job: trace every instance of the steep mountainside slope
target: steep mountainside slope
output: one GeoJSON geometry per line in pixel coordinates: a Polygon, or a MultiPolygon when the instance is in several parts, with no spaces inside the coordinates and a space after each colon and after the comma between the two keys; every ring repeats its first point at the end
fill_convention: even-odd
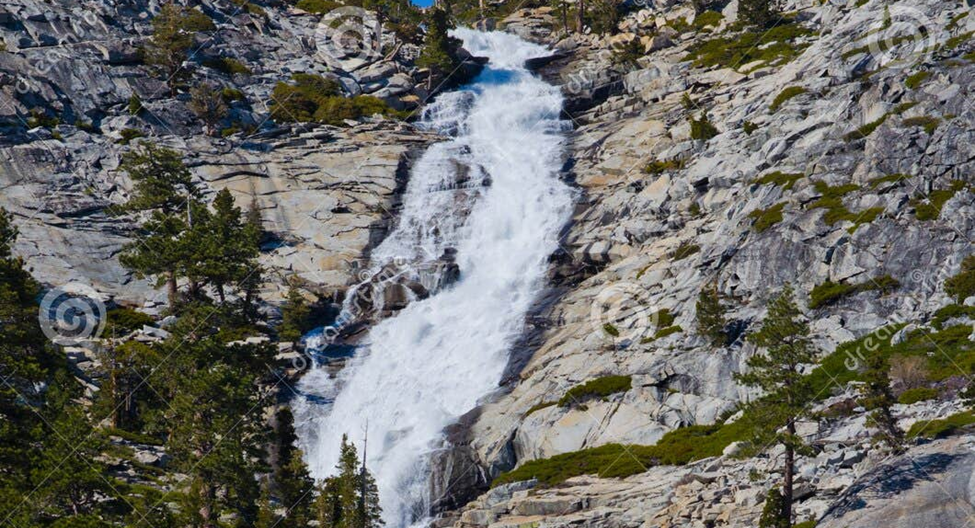
{"type": "MultiPolygon", "coordinates": [[[[480,409],[470,437],[480,462],[494,473],[531,461],[571,453],[513,473],[519,478],[584,465],[589,447],[655,443],[669,431],[692,425],[719,423],[754,395],[733,380],[756,348],[739,337],[760,321],[767,300],[789,282],[795,288],[821,355],[832,360],[817,368],[833,379],[811,404],[821,410],[857,395],[845,371],[857,369],[855,346],[832,355],[840,344],[870,336],[891,324],[930,329],[933,318],[956,310],[943,285],[973,250],[970,238],[975,217],[972,171],[975,118],[972,108],[974,20],[964,2],[912,1],[897,2],[787,2],[788,23],[756,36],[733,25],[737,2],[724,7],[723,16],[696,17],[689,3],[659,2],[626,15],[615,37],[560,35],[557,12],[546,8],[518,12],[501,24],[529,38],[545,39],[564,55],[540,70],[569,94],[568,117],[575,122],[568,173],[583,195],[560,261],[561,287],[536,328],[538,347],[510,389],[480,409]],[[726,346],[712,346],[696,328],[698,293],[714,285],[728,320],[726,346]],[[628,384],[599,393],[596,387],[610,376],[628,376],[628,384]],[[624,56],[632,41],[639,51],[636,61],[624,56]]],[[[685,470],[664,467],[624,480],[570,480],[563,489],[523,492],[524,484],[503,485],[481,498],[461,518],[459,526],[505,526],[537,521],[546,526],[753,526],[766,489],[775,479],[750,480],[757,463],[775,471],[775,452],[753,460],[709,459],[685,470]]],[[[905,482],[902,496],[917,508],[900,508],[894,498],[866,514],[833,502],[837,493],[860,494],[883,478],[885,453],[872,447],[862,408],[851,414],[806,422],[801,431],[817,451],[804,460],[802,519],[824,515],[842,525],[871,526],[883,517],[906,526],[921,522],[917,512],[944,498],[905,482]]],[[[972,373],[936,336],[903,345],[948,362],[951,368],[930,381],[939,399],[896,407],[905,430],[919,419],[943,418],[963,408],[953,397],[972,373]]],[[[900,464],[916,461],[917,471],[944,471],[961,479],[946,508],[962,518],[971,515],[963,457],[948,462],[925,453],[950,452],[956,444],[914,447],[900,464]]],[[[646,462],[624,448],[620,465],[646,462]]],[[[971,321],[955,318],[961,336],[971,334],[971,321]]],[[[956,478],[943,475],[920,480],[943,482],[956,478]]],[[[893,342],[911,341],[900,332],[893,342]]]]}

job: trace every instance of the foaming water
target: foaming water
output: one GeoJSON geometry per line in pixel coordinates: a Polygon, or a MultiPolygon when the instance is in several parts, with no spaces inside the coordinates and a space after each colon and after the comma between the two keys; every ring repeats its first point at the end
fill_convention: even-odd
{"type": "Polygon", "coordinates": [[[431,146],[412,169],[398,226],[373,253],[370,267],[374,272],[393,262],[418,270],[453,249],[460,279],[374,326],[355,356],[334,380],[317,366],[302,379],[301,390],[306,396],[294,404],[300,441],[313,475],[320,479],[333,473],[343,433],[358,441],[368,429],[368,462],[377,479],[387,527],[398,528],[424,521],[431,505],[429,455],[444,445],[443,429],[497,388],[507,362],[510,346],[521,332],[525,315],[544,284],[548,256],[556,250],[558,233],[568,219],[573,201],[570,189],[558,179],[566,124],[559,119],[562,103],[561,92],[525,71],[524,60],[549,54],[547,50],[508,34],[458,29],[455,34],[475,56],[487,56],[491,62],[469,87],[442,95],[424,111],[422,126],[454,136],[451,140],[431,146]]]}

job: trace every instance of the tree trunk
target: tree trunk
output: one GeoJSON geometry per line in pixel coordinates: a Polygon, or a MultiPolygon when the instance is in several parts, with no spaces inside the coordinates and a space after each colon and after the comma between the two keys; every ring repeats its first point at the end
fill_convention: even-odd
{"type": "MultiPolygon", "coordinates": [[[[783,502],[783,518],[787,520],[788,526],[792,526],[792,512],[794,471],[795,452],[790,440],[785,447],[785,456],[784,479],[782,490],[783,502]]],[[[794,436],[796,432],[794,421],[790,421],[787,427],[788,432],[790,436],[794,436]]]]}
{"type": "Polygon", "coordinates": [[[585,9],[585,0],[579,0],[578,4],[577,21],[577,33],[584,33],[585,9]]]}
{"type": "Polygon", "coordinates": [[[169,271],[167,274],[168,298],[168,302],[171,308],[175,307],[177,299],[178,292],[176,275],[174,271],[169,271]]]}

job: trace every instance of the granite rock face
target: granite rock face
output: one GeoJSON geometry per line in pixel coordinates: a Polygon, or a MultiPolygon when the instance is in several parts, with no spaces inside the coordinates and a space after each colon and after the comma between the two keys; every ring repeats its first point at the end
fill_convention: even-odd
{"type": "MultiPolygon", "coordinates": [[[[703,41],[728,34],[730,14],[713,30],[670,32],[675,18],[688,16],[683,2],[662,2],[627,14],[620,26],[634,35],[610,37],[546,34],[559,57],[537,65],[541,75],[564,89],[568,119],[575,124],[565,176],[579,186],[581,199],[553,273],[557,293],[531,325],[535,335],[524,368],[480,408],[470,436],[482,466],[492,475],[531,460],[613,443],[653,444],[666,432],[682,426],[711,423],[755,395],[732,380],[756,349],[736,338],[729,346],[713,347],[696,334],[695,305],[700,289],[713,283],[723,297],[734,336],[760,321],[769,297],[788,282],[795,288],[822,354],[891,323],[929,320],[936,310],[951,303],[942,286],[973,250],[970,234],[975,220],[975,192],[970,178],[975,117],[968,103],[975,67],[961,57],[974,47],[967,34],[974,21],[963,4],[910,0],[898,2],[787,2],[810,32],[794,41],[798,54],[792,61],[699,67],[687,59],[688,51],[703,41]],[[631,389],[577,405],[550,405],[573,387],[609,374],[632,376],[631,389]],[[826,281],[868,285],[889,276],[899,285],[891,292],[865,291],[815,309],[808,308],[810,291],[826,281]],[[648,54],[628,66],[614,64],[614,40],[652,35],[668,35],[670,44],[644,42],[648,54]],[[885,7],[915,38],[899,40],[897,46],[870,44],[884,18],[885,7]],[[932,191],[946,191],[942,208],[931,217],[917,212],[931,203],[932,191]],[[692,137],[692,126],[704,114],[715,129],[711,137],[692,137]],[[755,229],[756,215],[780,209],[782,217],[765,230],[755,229]],[[792,178],[792,184],[759,183],[768,175],[792,178]],[[790,86],[795,95],[769,107],[790,86]],[[660,326],[662,308],[675,318],[660,326]]],[[[579,498],[587,497],[584,518],[540,513],[522,518],[518,509],[462,514],[457,526],[503,526],[534,522],[544,526],[751,526],[748,511],[734,506],[699,517],[680,516],[694,509],[686,504],[675,508],[669,524],[646,520],[621,523],[615,514],[598,523],[602,501],[617,495],[599,487],[616,485],[589,479],[567,484],[579,498]]],[[[800,505],[801,515],[819,518],[859,474],[810,484],[826,500],[800,505]]],[[[537,40],[545,36],[552,12],[519,11],[501,24],[537,40]]],[[[867,435],[862,418],[846,427],[867,435]]],[[[959,409],[948,408],[933,414],[941,418],[959,409]]],[[[539,494],[564,497],[562,488],[539,494]]],[[[890,513],[894,498],[875,517],[890,513]]],[[[712,502],[735,505],[735,500],[716,498],[712,502]]]]}
{"type": "Polygon", "coordinates": [[[399,109],[413,109],[430,94],[416,84],[423,73],[411,64],[419,49],[384,32],[378,39],[384,52],[349,58],[332,49],[320,29],[321,17],[276,2],[259,10],[245,10],[235,3],[206,0],[192,5],[214,20],[216,31],[200,34],[184,67],[194,79],[239,92],[229,103],[223,139],[210,138],[190,110],[188,93],[173,96],[157,74],[142,63],[137,50],[151,34],[150,16],[162,5],[154,0],[135,2],[19,2],[1,7],[0,34],[7,50],[0,55],[0,205],[15,213],[21,233],[17,248],[39,280],[53,287],[74,281],[89,284],[116,302],[156,311],[164,299],[160,292],[144,280],[135,279],[117,262],[122,246],[133,241],[136,218],[120,213],[132,184],[118,168],[122,154],[136,146],[127,139],[142,136],[185,153],[193,175],[207,195],[228,187],[241,207],[258,206],[271,239],[261,260],[269,269],[265,299],[278,301],[284,279],[295,274],[323,295],[331,296],[348,286],[358,262],[383,235],[394,215],[410,162],[435,137],[402,123],[368,119],[348,129],[318,125],[277,125],[267,116],[272,87],[295,73],[313,73],[337,80],[348,95],[372,94],[399,109]],[[228,71],[213,65],[218,58],[234,60],[238,70],[228,71]],[[134,116],[129,107],[131,98],[140,100],[143,109],[134,116]]]}

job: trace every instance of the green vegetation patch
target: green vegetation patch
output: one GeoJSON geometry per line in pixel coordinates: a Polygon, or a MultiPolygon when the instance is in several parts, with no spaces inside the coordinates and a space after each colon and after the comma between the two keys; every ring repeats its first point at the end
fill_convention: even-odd
{"type": "Polygon", "coordinates": [[[769,108],[772,113],[777,112],[780,107],[791,99],[808,92],[806,88],[798,86],[792,86],[786,88],[776,96],[769,108]]]}
{"type": "Polygon", "coordinates": [[[971,39],[975,32],[967,32],[951,38],[946,41],[945,45],[945,49],[949,50],[953,50],[957,48],[963,44],[971,39]]]}
{"type": "Polygon", "coordinates": [[[941,119],[929,116],[918,116],[904,119],[902,123],[904,127],[922,127],[928,135],[933,134],[940,125],[941,119]]]}
{"type": "Polygon", "coordinates": [[[644,168],[644,172],[648,174],[657,175],[661,174],[665,172],[681,170],[686,166],[686,160],[678,157],[670,160],[655,160],[651,162],[644,168]]]}
{"type": "Polygon", "coordinates": [[[377,114],[402,118],[403,114],[394,110],[379,98],[362,95],[349,98],[341,96],[338,84],[321,76],[309,74],[294,74],[292,78],[293,84],[279,82],[274,88],[269,106],[271,110],[271,117],[278,122],[319,122],[339,126],[344,125],[344,120],[377,114]]]}
{"type": "Polygon", "coordinates": [[[808,305],[810,309],[816,309],[833,303],[845,297],[867,291],[878,291],[884,294],[890,293],[900,287],[900,283],[889,275],[885,275],[880,277],[856,284],[835,283],[828,281],[814,287],[810,294],[810,299],[808,305]]]}
{"type": "MultiPolygon", "coordinates": [[[[575,476],[588,475],[622,478],[643,472],[653,465],[681,465],[721,454],[730,443],[752,438],[756,430],[773,431],[783,425],[755,410],[761,406],[747,408],[742,417],[730,424],[685,427],[669,432],[654,446],[623,445],[613,444],[527,462],[517,468],[498,477],[492,486],[536,478],[544,486],[553,486],[575,476]]],[[[975,345],[966,338],[971,331],[970,326],[960,325],[941,332],[916,331],[894,346],[890,339],[905,325],[894,325],[881,328],[859,339],[842,344],[832,353],[823,358],[818,367],[804,377],[816,395],[814,401],[820,401],[850,382],[863,380],[863,367],[869,364],[869,358],[877,355],[885,357],[900,355],[927,358],[930,379],[936,381],[958,373],[957,369],[949,363],[955,362],[965,368],[975,366],[975,345]],[[938,346],[946,352],[947,358],[939,358],[938,346]]],[[[915,424],[907,435],[934,438],[949,435],[966,426],[975,423],[975,413],[965,412],[945,419],[915,424]]]]}
{"type": "Polygon", "coordinates": [[[700,246],[689,242],[684,242],[670,254],[671,261],[679,261],[687,258],[699,252],[700,252],[700,246]]]}
{"type": "Polygon", "coordinates": [[[931,76],[931,73],[927,71],[920,71],[916,73],[909,76],[905,79],[905,86],[910,89],[914,90],[918,88],[921,84],[931,76]]]}
{"type": "Polygon", "coordinates": [[[849,133],[844,136],[844,139],[849,142],[867,138],[889,118],[889,114],[885,114],[880,118],[872,122],[868,123],[849,133]]]}
{"type": "Polygon", "coordinates": [[[892,174],[888,175],[882,176],[869,180],[868,185],[871,189],[875,189],[885,184],[891,183],[895,183],[899,182],[908,178],[910,176],[903,174],[892,174]]]}
{"type": "MultiPolygon", "coordinates": [[[[933,327],[940,330],[947,321],[957,318],[962,318],[975,319],[975,306],[966,306],[958,304],[952,304],[941,308],[936,312],[931,324],[933,327]]],[[[969,271],[970,276],[966,279],[970,281],[971,294],[975,294],[975,271],[969,271]]],[[[947,284],[954,278],[946,280],[946,291],[948,288],[947,284]]],[[[962,292],[963,295],[969,292],[962,292]]],[[[951,296],[953,292],[948,292],[951,296]]]]}
{"type": "Polygon", "coordinates": [[[751,228],[758,233],[762,233],[783,220],[783,216],[782,212],[786,202],[781,202],[766,209],[757,209],[751,212],[748,216],[755,220],[751,228]]]}
{"type": "Polygon", "coordinates": [[[300,9],[311,13],[324,14],[343,6],[343,4],[332,0],[300,0],[294,5],[300,9]]]}
{"type": "Polygon", "coordinates": [[[907,389],[898,398],[898,403],[908,405],[923,401],[931,400],[938,397],[938,390],[926,387],[907,389]]]}
{"type": "Polygon", "coordinates": [[[915,214],[918,220],[924,221],[937,220],[940,216],[944,205],[958,192],[965,188],[966,184],[961,180],[954,180],[948,189],[932,190],[928,196],[927,201],[919,198],[911,201],[911,205],[915,208],[915,214]]]}
{"type": "Polygon", "coordinates": [[[219,71],[228,75],[243,74],[248,75],[253,72],[244,64],[235,58],[227,57],[219,57],[221,58],[210,59],[203,61],[203,65],[209,68],[219,71]]]}
{"type": "Polygon", "coordinates": [[[557,402],[541,402],[534,405],[528,409],[524,415],[525,418],[532,414],[540,410],[557,405],[557,402]]]}
{"type": "Polygon", "coordinates": [[[784,64],[797,56],[807,46],[794,43],[797,39],[814,33],[796,23],[785,23],[766,31],[757,29],[736,35],[719,37],[701,43],[692,47],[686,59],[692,60],[697,67],[736,67],[760,60],[772,65],[784,64]]]}
{"type": "Polygon", "coordinates": [[[145,325],[154,325],[153,317],[129,308],[116,308],[106,312],[107,320],[106,333],[107,331],[109,336],[113,335],[120,337],[133,331],[141,329],[145,325]]]}
{"type": "Polygon", "coordinates": [[[710,10],[706,10],[697,15],[694,20],[693,25],[695,29],[700,31],[709,26],[718,27],[723,19],[723,16],[721,12],[710,10]]]}
{"type": "Polygon", "coordinates": [[[751,183],[764,185],[771,184],[781,187],[785,190],[791,190],[797,182],[803,178],[805,174],[799,173],[785,173],[777,171],[762,176],[751,183]]]}
{"type": "Polygon", "coordinates": [[[566,407],[575,403],[579,403],[592,398],[604,398],[615,393],[624,392],[630,389],[632,385],[632,380],[631,376],[614,375],[597,378],[589,381],[583,384],[572,388],[558,401],[558,405],[562,407],[566,407]]]}
{"type": "MultiPolygon", "coordinates": [[[[944,284],[945,292],[960,303],[969,297],[975,295],[975,255],[970,255],[963,260],[960,272],[956,275],[947,279],[944,284]]],[[[965,312],[966,315],[971,315],[971,310],[965,312]]],[[[968,309],[973,307],[964,307],[968,309]]]]}
{"type": "Polygon", "coordinates": [[[858,217],[847,210],[842,201],[844,196],[852,192],[859,190],[859,186],[852,184],[848,184],[832,187],[821,181],[814,182],[815,189],[821,194],[821,197],[811,204],[809,209],[823,208],[827,210],[824,216],[824,220],[829,226],[841,221],[855,221],[858,217]]]}
{"type": "Polygon", "coordinates": [[[692,139],[707,141],[717,136],[719,132],[715,126],[710,122],[708,117],[706,114],[702,114],[700,119],[696,120],[692,118],[690,121],[691,127],[690,135],[692,139]]]}
{"type": "Polygon", "coordinates": [[[928,420],[919,421],[912,425],[907,434],[909,438],[920,437],[930,439],[944,438],[950,436],[972,424],[975,424],[975,412],[971,411],[965,411],[950,416],[944,419],[928,420]]]}
{"type": "Polygon", "coordinates": [[[879,206],[866,209],[854,215],[854,217],[849,221],[852,221],[854,225],[850,227],[847,231],[851,234],[855,233],[858,228],[862,225],[871,223],[887,210],[883,207],[879,206]]]}

